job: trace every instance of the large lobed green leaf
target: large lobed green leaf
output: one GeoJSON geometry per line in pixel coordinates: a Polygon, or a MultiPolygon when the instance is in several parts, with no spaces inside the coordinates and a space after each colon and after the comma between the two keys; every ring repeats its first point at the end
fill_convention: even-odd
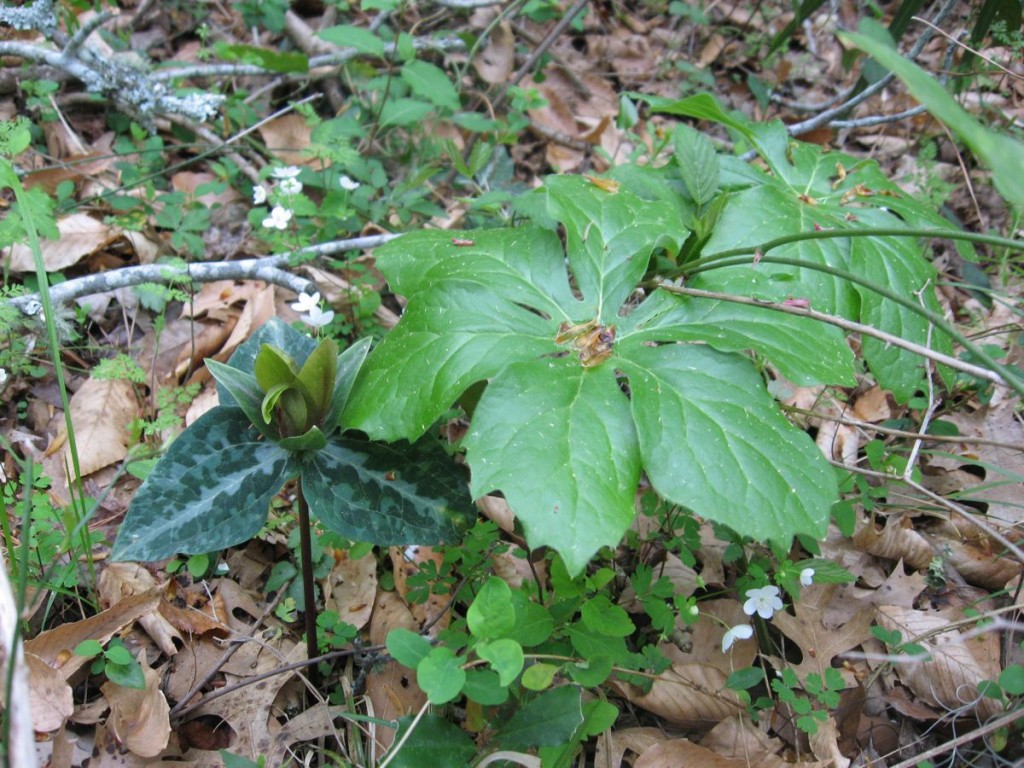
{"type": "Polygon", "coordinates": [[[782,416],[753,366],[745,359],[696,344],[650,346],[629,343],[622,348],[620,363],[633,391],[632,404],[644,467],[653,486],[667,499],[696,510],[755,539],[788,540],[795,530],[821,536],[824,532],[827,504],[839,494],[835,476],[816,446],[782,416]]]}
{"type": "MultiPolygon", "coordinates": [[[[747,126],[747,134],[769,166],[772,173],[761,173],[759,183],[731,194],[714,234],[705,245],[702,256],[709,259],[721,252],[800,232],[881,228],[948,228],[947,221],[888,181],[875,164],[789,140],[781,123],[747,126]]],[[[729,267],[702,273],[690,285],[701,288],[732,280],[725,273],[755,269],[786,286],[791,294],[809,300],[813,308],[847,317],[919,344],[949,352],[950,340],[941,334],[933,336],[927,319],[865,287],[810,268],[761,262],[758,266],[729,267]]],[[[917,296],[928,309],[940,311],[934,291],[936,271],[924,258],[922,244],[914,237],[882,236],[807,240],[772,250],[771,256],[787,257],[842,270],[873,280],[878,285],[908,297],[917,296]]],[[[923,385],[923,366],[916,354],[869,340],[864,346],[865,357],[880,384],[902,402],[910,398],[923,385]]]]}
{"type": "Polygon", "coordinates": [[[178,553],[193,554],[213,551],[246,541],[256,534],[265,521],[271,500],[286,481],[298,474],[298,467],[285,450],[272,441],[263,440],[241,408],[220,406],[206,413],[172,443],[169,449],[136,493],[130,511],[121,527],[112,552],[112,559],[149,561],[163,559],[178,553]]]}
{"type": "Polygon", "coordinates": [[[538,222],[507,230],[466,233],[423,232],[397,239],[378,251],[378,263],[395,289],[410,297],[403,319],[368,358],[342,420],[374,437],[417,437],[475,382],[488,381],[465,439],[473,495],[502,491],[534,546],[551,545],[561,553],[571,574],[580,572],[600,546],[615,545],[634,517],[634,497],[644,468],[660,492],[704,515],[767,538],[784,539],[798,532],[822,534],[837,490],[826,463],[807,436],[784,420],[748,361],[735,352],[756,348],[799,381],[849,381],[851,357],[840,334],[803,319],[765,315],[765,310],[675,296],[659,289],[637,308],[632,307],[655,248],[677,251],[688,233],[680,224],[680,207],[667,195],[644,200],[625,189],[607,191],[576,177],[555,177],[521,205],[538,222]],[[566,245],[564,251],[554,229],[564,226],[566,245]],[[750,515],[758,516],[758,526],[747,526],[750,515]],[[719,374],[731,380],[715,386],[719,374]]]}
{"type": "Polygon", "coordinates": [[[476,497],[500,489],[520,519],[531,543],[555,545],[571,573],[578,573],[601,546],[615,544],[634,518],[634,496],[641,472],[637,440],[627,401],[609,364],[586,370],[572,357],[519,362],[509,366],[488,386],[477,407],[465,444],[472,473],[471,493],[476,497]]]}

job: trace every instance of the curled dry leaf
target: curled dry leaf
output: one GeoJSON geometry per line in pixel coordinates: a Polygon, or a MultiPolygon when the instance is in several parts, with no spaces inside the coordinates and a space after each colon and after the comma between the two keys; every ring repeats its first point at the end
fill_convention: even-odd
{"type": "Polygon", "coordinates": [[[892,413],[887,392],[876,386],[858,396],[853,405],[853,414],[862,421],[874,423],[881,422],[891,418],[892,413]]]}
{"type": "Polygon", "coordinates": [[[999,651],[997,635],[986,633],[969,637],[955,630],[948,630],[949,623],[963,616],[941,612],[929,612],[894,606],[882,606],[877,609],[876,617],[880,626],[890,631],[900,631],[902,642],[917,642],[931,655],[931,661],[898,661],[896,670],[902,681],[919,699],[932,706],[965,714],[974,710],[979,718],[986,719],[1002,711],[997,700],[979,696],[977,687],[982,680],[995,680],[1001,672],[998,665],[999,651]],[[925,639],[924,636],[934,631],[939,633],[925,639]]]}
{"type": "Polygon", "coordinates": [[[597,741],[594,766],[621,766],[627,751],[639,755],[651,747],[667,740],[665,733],[660,728],[638,728],[610,729],[598,737],[597,741]]]}
{"type": "Polygon", "coordinates": [[[446,594],[435,594],[432,589],[425,602],[416,602],[409,599],[408,579],[419,572],[422,565],[431,562],[438,573],[442,570],[443,556],[441,550],[428,546],[411,545],[406,547],[390,547],[389,552],[393,568],[396,591],[407,604],[412,615],[418,624],[417,631],[429,624],[428,634],[433,638],[450,623],[451,618],[449,610],[450,596],[446,594]]]}
{"type": "Polygon", "coordinates": [[[515,532],[515,516],[505,499],[494,496],[483,496],[475,502],[477,506],[486,518],[493,522],[503,531],[510,534],[515,532]]]}
{"type": "MultiPolygon", "coordinates": [[[[122,229],[104,223],[85,213],[75,213],[57,220],[57,226],[60,235],[58,240],[40,240],[40,246],[42,259],[47,272],[57,272],[78,263],[81,259],[94,253],[118,239],[122,234],[122,229]]],[[[34,258],[31,249],[26,245],[19,243],[12,246],[4,255],[9,269],[14,272],[31,272],[35,270],[34,258]]]]}
{"type": "Polygon", "coordinates": [[[143,757],[155,757],[166,748],[171,730],[169,720],[169,706],[160,688],[161,676],[142,661],[142,668],[146,686],[142,689],[128,688],[111,682],[103,683],[101,689],[111,707],[111,712],[108,724],[122,744],[130,751],[143,757]]]}
{"type": "MultiPolygon", "coordinates": [[[[131,383],[121,380],[102,380],[89,378],[70,399],[70,411],[78,451],[79,469],[83,477],[124,459],[127,454],[130,440],[130,424],[138,416],[138,401],[131,383]]],[[[48,454],[53,453],[59,445],[64,447],[66,466],[73,469],[66,429],[47,450],[48,454]]]]}
{"type": "Polygon", "coordinates": [[[632,704],[664,718],[674,724],[687,729],[707,730],[726,718],[740,713],[744,708],[734,693],[725,687],[726,674],[718,669],[701,664],[674,663],[671,667],[656,678],[649,692],[645,693],[633,685],[617,681],[611,684],[632,704]]]}
{"type": "Polygon", "coordinates": [[[786,747],[780,738],[771,737],[750,722],[744,713],[734,717],[726,718],[712,729],[701,741],[701,745],[723,757],[738,758],[752,761],[750,765],[775,765],[781,758],[775,757],[786,747]]]}
{"type": "Polygon", "coordinates": [[[321,581],[326,609],[336,612],[341,620],[361,629],[369,622],[371,615],[377,590],[377,563],[374,554],[370,553],[354,561],[345,550],[335,550],[334,555],[335,563],[327,577],[321,581]]]}
{"type": "Polygon", "coordinates": [[[39,634],[25,644],[25,655],[28,668],[34,726],[37,731],[46,732],[57,730],[73,710],[71,686],[66,682],[91,659],[73,653],[73,649],[86,640],[94,639],[104,645],[116,634],[142,616],[153,612],[161,597],[155,589],[146,593],[126,598],[114,606],[94,616],[73,623],[63,624],[39,634]]]}
{"type": "Polygon", "coordinates": [[[833,717],[829,715],[824,722],[819,722],[816,733],[809,736],[810,747],[815,756],[833,768],[849,768],[851,760],[843,755],[838,745],[838,730],[837,725],[833,717]]]}
{"type": "Polygon", "coordinates": [[[486,45],[473,62],[478,74],[483,81],[492,84],[505,84],[509,79],[513,71],[515,62],[515,36],[508,21],[504,20],[491,29],[486,45]]]}
{"type": "Polygon", "coordinates": [[[258,123],[258,130],[268,150],[285,166],[300,166],[323,162],[314,158],[304,151],[310,144],[312,128],[301,114],[290,113],[275,119],[258,123]]]}
{"type": "MultiPolygon", "coordinates": [[[[802,591],[800,600],[794,603],[795,616],[783,611],[775,614],[771,622],[801,649],[802,660],[798,665],[791,662],[787,665],[794,670],[802,680],[812,673],[823,677],[826,670],[832,667],[832,660],[837,656],[860,645],[869,638],[874,610],[867,604],[840,627],[829,627],[824,624],[825,613],[832,601],[837,584],[813,585],[802,591]]],[[[780,659],[778,664],[786,664],[780,659]]]]}
{"type": "MultiPolygon", "coordinates": [[[[678,768],[682,766],[697,768],[780,768],[793,765],[776,756],[760,754],[753,760],[742,758],[731,758],[720,755],[703,746],[688,741],[684,739],[665,741],[648,748],[633,764],[633,768],[678,768]]],[[[826,762],[796,764],[810,768],[825,768],[826,762]]]]}
{"type": "Polygon", "coordinates": [[[60,671],[52,667],[39,657],[32,653],[26,652],[24,657],[28,674],[28,683],[32,724],[36,732],[45,733],[56,731],[73,712],[74,708],[72,689],[60,671]]]}
{"type": "MultiPolygon", "coordinates": [[[[1003,589],[1007,583],[1021,573],[1021,565],[1005,552],[1003,545],[991,538],[981,529],[960,515],[955,515],[949,523],[939,528],[934,535],[930,532],[926,534],[936,550],[946,554],[948,563],[969,583],[993,590],[1003,589]]],[[[1019,546],[1022,538],[1018,528],[1005,531],[1007,538],[1019,546]]]]}
{"type": "MultiPolygon", "coordinates": [[[[128,596],[147,593],[157,589],[156,581],[150,572],[137,563],[109,563],[100,575],[98,583],[98,593],[103,604],[109,606],[115,605],[128,596]]],[[[163,653],[169,657],[177,653],[175,641],[183,642],[183,638],[176,628],[162,615],[161,610],[155,610],[139,617],[138,622],[163,653]]],[[[161,602],[167,602],[165,597],[161,602]]]]}
{"type": "Polygon", "coordinates": [[[921,570],[926,570],[933,556],[932,547],[922,535],[913,529],[912,521],[907,515],[898,514],[889,517],[879,531],[871,521],[862,525],[856,532],[852,540],[856,547],[875,556],[896,560],[903,560],[912,567],[921,570]]]}

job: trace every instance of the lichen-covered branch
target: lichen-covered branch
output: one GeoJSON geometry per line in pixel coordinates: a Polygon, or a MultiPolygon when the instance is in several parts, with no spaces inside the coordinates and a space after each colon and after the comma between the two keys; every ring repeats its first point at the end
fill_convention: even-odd
{"type": "MultiPolygon", "coordinates": [[[[149,283],[164,284],[201,283],[233,279],[245,279],[260,280],[287,288],[299,294],[316,292],[316,286],[312,281],[288,271],[291,264],[317,257],[376,247],[395,237],[395,235],[379,235],[323,243],[280,255],[226,262],[198,263],[180,265],[156,264],[128,267],[112,271],[94,274],[70,280],[50,288],[51,299],[56,304],[65,304],[82,297],[149,283]]],[[[5,302],[29,316],[37,315],[41,309],[39,294],[29,294],[9,299],[5,302]]]]}
{"type": "Polygon", "coordinates": [[[19,41],[0,41],[0,55],[17,57],[60,70],[77,79],[91,92],[100,93],[147,125],[151,124],[154,117],[161,114],[179,114],[199,122],[205,122],[214,114],[224,99],[223,95],[203,93],[176,94],[166,85],[151,77],[145,70],[136,68],[121,60],[100,54],[86,43],[87,36],[109,18],[111,14],[100,14],[70,38],[59,31],[52,0],[38,0],[30,6],[19,8],[0,8],[0,23],[6,23],[19,29],[33,29],[39,31],[53,47],[42,44],[19,41]]]}

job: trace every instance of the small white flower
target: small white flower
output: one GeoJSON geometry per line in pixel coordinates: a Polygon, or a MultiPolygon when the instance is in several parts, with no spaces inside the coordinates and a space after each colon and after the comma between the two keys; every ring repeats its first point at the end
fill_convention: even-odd
{"type": "Polygon", "coordinates": [[[695,604],[689,606],[687,610],[690,616],[695,617],[699,616],[699,607],[695,604]]]}
{"type": "Polygon", "coordinates": [[[335,314],[333,310],[321,310],[318,306],[308,310],[308,314],[304,315],[300,318],[305,324],[315,328],[322,328],[331,322],[335,314]]]}
{"type": "Polygon", "coordinates": [[[746,624],[742,624],[731,628],[724,635],[722,639],[722,651],[727,652],[737,639],[750,639],[753,635],[753,630],[752,626],[746,624]]]}
{"type": "Polygon", "coordinates": [[[255,205],[262,205],[267,199],[267,189],[262,185],[256,185],[253,190],[253,201],[255,205]]]}
{"type": "Polygon", "coordinates": [[[0,385],[3,385],[7,381],[8,377],[7,371],[0,367],[0,385]]]}
{"type": "Polygon", "coordinates": [[[813,568],[808,567],[801,570],[799,580],[801,585],[807,587],[812,585],[815,572],[813,568]]]}
{"type": "Polygon", "coordinates": [[[783,609],[783,603],[779,596],[781,591],[772,584],[761,588],[746,590],[747,599],[742,608],[747,615],[757,614],[764,620],[770,619],[775,611],[783,609]]]}
{"type": "Polygon", "coordinates": [[[342,175],[339,180],[340,187],[347,191],[353,191],[359,188],[360,183],[352,179],[346,175],[342,175]]]}
{"type": "Polygon", "coordinates": [[[301,294],[296,302],[291,304],[291,308],[297,312],[302,313],[307,313],[314,309],[318,309],[321,298],[319,291],[312,294],[301,294]]]}
{"type": "Polygon", "coordinates": [[[275,228],[283,231],[287,226],[292,217],[292,211],[279,205],[273,208],[269,216],[263,220],[262,225],[265,228],[275,228]]]}
{"type": "Polygon", "coordinates": [[[276,168],[272,171],[273,178],[280,180],[289,179],[293,179],[301,173],[301,168],[294,166],[288,166],[284,167],[276,168]]]}
{"type": "Polygon", "coordinates": [[[280,189],[284,194],[291,195],[299,194],[303,188],[303,184],[295,178],[288,178],[280,181],[280,189]]]}

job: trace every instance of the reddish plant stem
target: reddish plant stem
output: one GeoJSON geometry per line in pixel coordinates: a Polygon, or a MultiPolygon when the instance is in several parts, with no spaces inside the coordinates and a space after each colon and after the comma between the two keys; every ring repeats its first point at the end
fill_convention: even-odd
{"type": "MultiPolygon", "coordinates": [[[[317,640],[316,609],[311,540],[312,532],[308,504],[305,498],[300,477],[297,483],[297,495],[299,516],[301,563],[304,600],[304,616],[307,652],[307,659],[313,659],[319,655],[317,640]]],[[[319,687],[320,677],[318,667],[314,664],[309,670],[310,681],[314,687],[319,687]]]]}

